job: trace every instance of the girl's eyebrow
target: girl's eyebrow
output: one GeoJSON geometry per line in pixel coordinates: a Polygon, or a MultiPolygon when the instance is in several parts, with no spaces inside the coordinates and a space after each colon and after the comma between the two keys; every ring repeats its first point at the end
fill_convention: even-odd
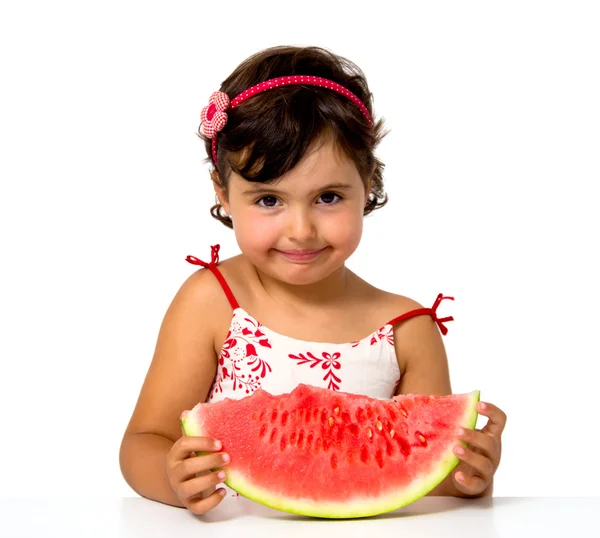
{"type": "MultiPolygon", "coordinates": [[[[278,190],[276,187],[269,185],[264,186],[260,185],[261,186],[252,187],[249,189],[242,192],[243,195],[254,195],[268,193],[276,193],[285,194],[285,191],[278,190]]],[[[350,190],[354,187],[352,185],[345,183],[331,183],[319,188],[314,190],[309,193],[311,195],[319,192],[336,189],[339,190],[350,190]]]]}

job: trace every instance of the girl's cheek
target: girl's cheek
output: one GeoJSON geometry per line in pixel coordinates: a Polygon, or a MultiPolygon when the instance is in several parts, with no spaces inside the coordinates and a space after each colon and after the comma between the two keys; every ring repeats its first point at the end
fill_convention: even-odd
{"type": "Polygon", "coordinates": [[[241,249],[249,251],[260,250],[265,248],[269,248],[273,246],[273,242],[277,240],[277,229],[269,219],[252,218],[247,221],[243,220],[234,221],[234,229],[238,243],[241,249]]]}
{"type": "Polygon", "coordinates": [[[322,235],[332,243],[337,243],[341,246],[346,245],[351,248],[359,243],[362,235],[363,227],[363,220],[362,216],[357,217],[352,214],[338,215],[336,219],[329,221],[326,228],[322,230],[322,235]]]}

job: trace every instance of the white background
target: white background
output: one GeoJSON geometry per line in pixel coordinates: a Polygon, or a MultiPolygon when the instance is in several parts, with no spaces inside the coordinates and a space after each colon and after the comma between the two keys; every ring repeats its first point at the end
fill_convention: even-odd
{"type": "Polygon", "coordinates": [[[240,61],[262,48],[280,44],[321,45],[353,60],[365,71],[375,98],[375,111],[392,130],[378,151],[385,164],[389,205],[367,218],[364,239],[348,265],[373,284],[430,305],[439,291],[456,297],[455,303],[445,301],[439,313],[455,316],[446,340],[454,392],[481,389],[482,399],[496,403],[509,414],[502,462],[496,477],[495,495],[597,495],[599,482],[596,390],[600,373],[598,339],[598,197],[595,184],[600,178],[600,9],[596,2],[516,1],[392,2],[138,2],[3,2],[0,11],[0,224],[1,228],[0,331],[0,497],[39,495],[135,495],[122,479],[118,465],[119,444],[150,361],[162,316],[181,283],[196,269],[183,261],[188,253],[206,259],[212,243],[221,243],[223,258],[239,253],[232,233],[208,215],[213,199],[203,147],[196,135],[201,107],[240,61]]]}

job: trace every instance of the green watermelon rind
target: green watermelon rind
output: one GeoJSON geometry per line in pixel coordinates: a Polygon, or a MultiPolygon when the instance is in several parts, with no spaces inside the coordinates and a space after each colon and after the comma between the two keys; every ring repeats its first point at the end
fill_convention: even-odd
{"type": "MultiPolygon", "coordinates": [[[[241,473],[225,467],[226,475],[225,484],[243,496],[259,503],[284,512],[300,515],[325,518],[338,519],[368,517],[396,510],[414,502],[427,494],[442,482],[452,471],[460,461],[453,451],[454,446],[459,443],[467,447],[467,443],[458,440],[449,444],[447,451],[434,470],[419,480],[414,480],[411,488],[405,488],[397,495],[393,494],[376,500],[368,499],[361,504],[359,500],[345,499],[344,503],[293,499],[283,498],[248,482],[241,473]]],[[[462,420],[457,422],[457,426],[469,429],[474,429],[476,425],[478,416],[476,405],[480,400],[480,390],[467,393],[467,410],[462,420]]],[[[184,434],[191,436],[203,436],[201,424],[188,423],[185,415],[181,418],[184,434]]]]}

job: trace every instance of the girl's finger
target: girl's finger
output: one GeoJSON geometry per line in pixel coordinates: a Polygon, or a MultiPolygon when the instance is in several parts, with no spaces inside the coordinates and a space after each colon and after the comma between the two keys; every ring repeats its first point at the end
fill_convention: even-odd
{"type": "Polygon", "coordinates": [[[476,475],[470,476],[460,471],[453,474],[453,479],[455,487],[462,493],[468,495],[477,495],[484,491],[488,487],[489,482],[482,478],[476,475]]]}
{"type": "Polygon", "coordinates": [[[178,465],[172,472],[173,481],[182,482],[191,478],[194,478],[196,474],[218,469],[226,465],[229,461],[229,455],[225,453],[217,453],[207,455],[192,457],[185,460],[178,465]]]}
{"type": "Polygon", "coordinates": [[[489,419],[487,423],[482,430],[483,432],[492,436],[493,437],[500,437],[502,434],[506,425],[507,417],[503,411],[493,404],[485,402],[478,402],[477,409],[478,413],[488,417],[489,419]]]}
{"type": "Polygon", "coordinates": [[[211,438],[205,437],[200,437],[184,436],[177,441],[172,448],[173,458],[177,461],[181,461],[187,458],[190,453],[203,452],[214,452],[221,450],[222,446],[220,442],[211,438]]]}
{"type": "Polygon", "coordinates": [[[494,465],[490,459],[482,454],[476,453],[468,447],[457,445],[454,449],[454,453],[459,459],[467,464],[475,470],[475,472],[489,481],[493,476],[495,469],[494,465]]]}
{"type": "Polygon", "coordinates": [[[177,493],[180,500],[185,503],[193,497],[198,495],[212,487],[222,482],[226,476],[224,471],[217,471],[219,472],[214,472],[182,482],[179,487],[177,493]]]}
{"type": "Polygon", "coordinates": [[[458,430],[457,434],[457,438],[466,443],[472,447],[476,447],[482,453],[493,461],[497,458],[497,441],[492,437],[482,431],[472,430],[463,428],[458,430]]]}
{"type": "Polygon", "coordinates": [[[220,488],[214,492],[206,498],[200,498],[191,500],[185,505],[189,510],[194,513],[200,515],[205,513],[217,506],[223,499],[226,492],[224,488],[220,488]]]}

